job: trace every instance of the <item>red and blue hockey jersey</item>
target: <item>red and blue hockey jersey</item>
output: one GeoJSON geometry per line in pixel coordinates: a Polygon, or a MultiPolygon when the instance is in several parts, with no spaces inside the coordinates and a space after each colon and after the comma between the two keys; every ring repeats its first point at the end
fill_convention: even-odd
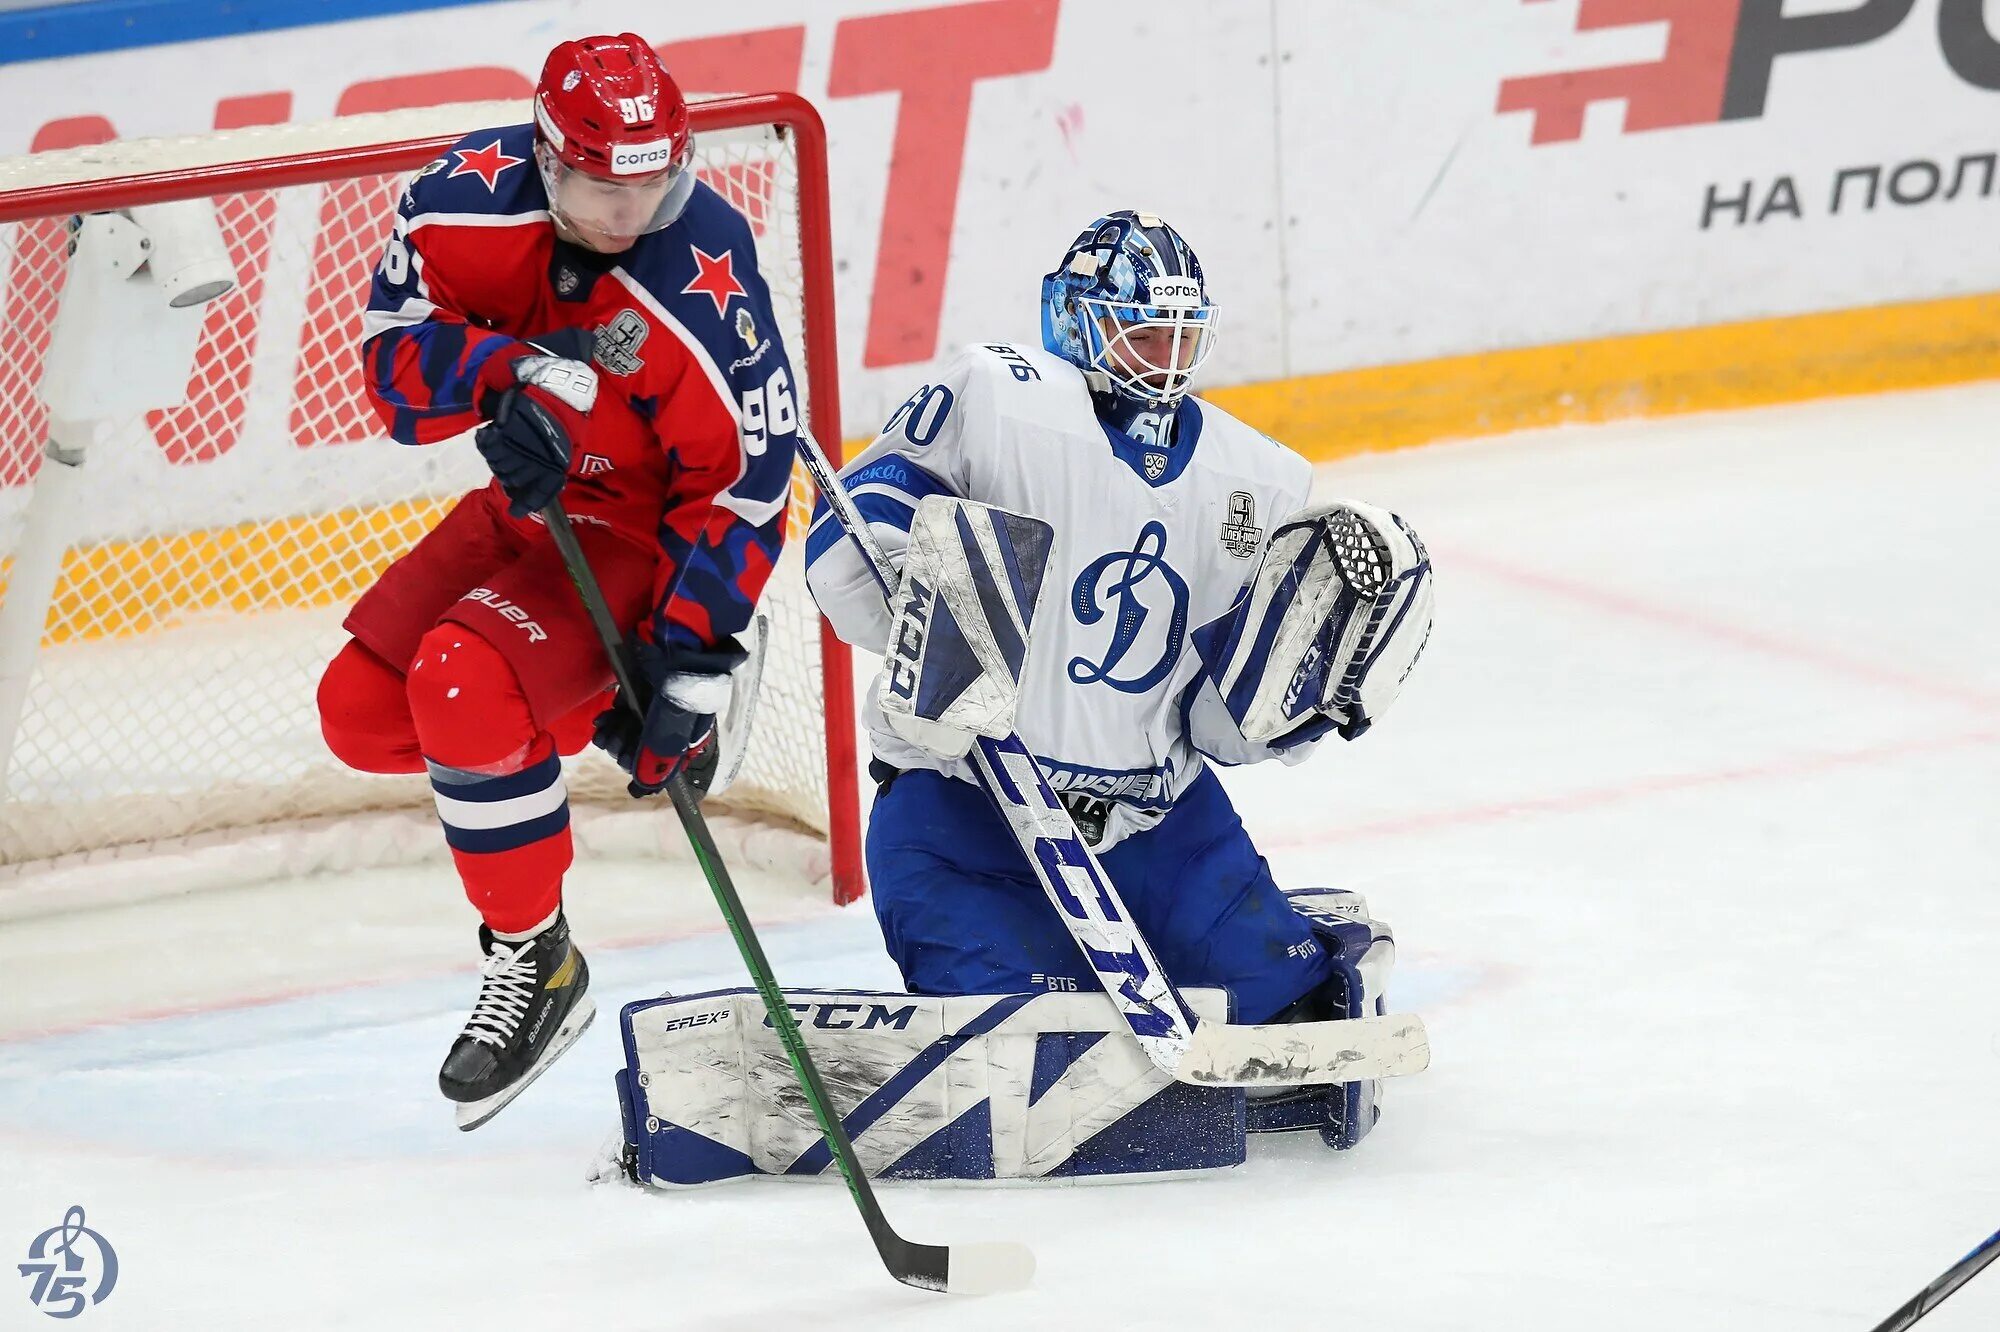
{"type": "Polygon", "coordinates": [[[517,342],[576,327],[592,333],[601,389],[584,438],[576,439],[563,502],[579,521],[596,521],[659,550],[653,613],[641,630],[653,642],[707,647],[744,628],[782,546],[796,439],[798,393],[745,217],[705,184],[698,184],[681,218],[618,255],[600,255],[557,239],[533,153],[532,125],[476,132],[416,173],[403,194],[365,315],[363,357],[368,394],[396,440],[428,445],[479,425],[475,399],[481,369],[492,355],[520,352],[517,342]]]}

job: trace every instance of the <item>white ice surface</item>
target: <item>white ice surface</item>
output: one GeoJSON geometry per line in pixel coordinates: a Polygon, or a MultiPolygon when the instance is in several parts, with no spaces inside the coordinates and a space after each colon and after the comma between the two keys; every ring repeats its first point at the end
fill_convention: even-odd
{"type": "MultiPolygon", "coordinates": [[[[583,1184],[583,1165],[614,1120],[615,1005],[653,991],[740,983],[732,948],[686,866],[579,868],[571,908],[604,1012],[575,1051],[478,1134],[457,1133],[431,1079],[472,993],[470,926],[448,870],[368,874],[7,924],[0,937],[0,1256],[0,1328],[47,1326],[13,1271],[31,1236],[80,1203],[123,1260],[117,1292],[68,1327],[173,1328],[1339,1327],[1363,1330],[1695,1328],[1863,1332],[2000,1223],[2000,568],[1992,546],[2000,481],[2000,385],[1526,436],[1361,460],[1326,472],[1325,487],[1398,507],[1428,540],[1439,568],[1439,630],[1402,703],[1374,734],[1295,769],[1233,772],[1227,781],[1282,881],[1362,888],[1402,942],[1394,998],[1429,1021],[1434,1067],[1393,1087],[1377,1133],[1345,1157],[1306,1141],[1256,1141],[1249,1165],[1226,1177],[1109,1188],[885,1188],[893,1222],[912,1238],[1025,1238],[1041,1265],[1027,1293],[956,1302],[889,1283],[838,1186],[761,1182],[664,1197],[583,1184]]],[[[760,883],[756,906],[781,980],[796,984],[892,982],[866,908],[841,912],[760,883]]],[[[1986,1273],[1925,1321],[1922,1332],[2000,1327],[2000,1274],[1986,1273]]]]}

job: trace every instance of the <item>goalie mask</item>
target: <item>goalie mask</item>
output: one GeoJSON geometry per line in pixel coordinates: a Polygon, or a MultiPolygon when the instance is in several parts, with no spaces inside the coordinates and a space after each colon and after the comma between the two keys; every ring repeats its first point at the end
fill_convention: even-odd
{"type": "Polygon", "coordinates": [[[1108,393],[1136,410],[1157,412],[1172,408],[1187,394],[1192,378],[1212,349],[1216,306],[1209,300],[1201,266],[1185,240],[1170,226],[1152,214],[1124,210],[1101,217],[1076,238],[1055,270],[1044,277],[1042,292],[1043,343],[1048,350],[1084,370],[1093,392],[1108,393]]]}
{"type": "Polygon", "coordinates": [[[680,216],[694,190],[693,141],[686,102],[654,51],[640,37],[629,33],[563,42],[548,55],[535,95],[536,159],[554,219],[567,238],[599,252],[616,253],[629,247],[642,235],[665,228],[680,216]]]}

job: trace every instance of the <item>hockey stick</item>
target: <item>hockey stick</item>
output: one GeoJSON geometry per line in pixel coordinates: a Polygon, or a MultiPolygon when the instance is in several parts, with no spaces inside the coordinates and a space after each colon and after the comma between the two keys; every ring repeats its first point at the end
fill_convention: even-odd
{"type": "MultiPolygon", "coordinates": [[[[1246,1025],[1197,1022],[1132,920],[1118,893],[1018,735],[977,739],[972,768],[1107,994],[1111,996],[1143,1050],[1158,1068],[1179,1081],[1204,1085],[1279,1086],[1364,1080],[1421,1071],[1429,1062],[1427,1035],[1418,1016],[1402,1014],[1295,1024],[1246,1025]]],[[[861,552],[885,598],[895,597],[891,565],[810,431],[799,426],[799,453],[820,495],[861,552]]]]}
{"type": "Polygon", "coordinates": [[[1903,1332],[1942,1302],[2000,1255],[2000,1232],[1996,1232],[1932,1282],[1875,1328],[1872,1332],[1903,1332]]]}
{"type": "MultiPolygon", "coordinates": [[[[1034,1271],[1034,1257],[1027,1247],[1009,1241],[930,1246],[902,1238],[883,1213],[801,1035],[694,796],[680,773],[674,774],[666,788],[722,914],[829,1147],[886,1268],[900,1282],[918,1288],[950,1293],[987,1294],[1026,1286],[1034,1271]]],[[[611,663],[623,703],[637,720],[644,721],[635,663],[558,498],[540,511],[611,663]]]]}

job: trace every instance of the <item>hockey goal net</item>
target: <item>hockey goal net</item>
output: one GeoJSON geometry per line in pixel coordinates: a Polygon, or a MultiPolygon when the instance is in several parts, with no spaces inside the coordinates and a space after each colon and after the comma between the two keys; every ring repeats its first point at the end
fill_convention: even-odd
{"type": "MultiPolygon", "coordinates": [[[[8,585],[0,613],[0,731],[6,770],[0,821],[0,888],[84,865],[141,875],[144,857],[242,842],[243,833],[299,825],[351,850],[370,814],[426,807],[426,780],[350,773],[323,748],[313,702],[319,672],[343,640],[340,617],[359,593],[486,473],[465,440],[414,450],[390,442],[363,398],[358,372],[361,313],[403,182],[465,132],[530,119],[528,103],[465,104],[169,140],[121,142],[0,161],[0,550],[8,585]],[[172,312],[194,352],[184,385],[142,408],[111,401],[89,421],[56,381],[139,365],[151,346],[111,337],[81,371],[50,351],[74,233],[88,217],[180,200],[211,208],[235,286],[197,309],[172,312]]],[[[825,863],[840,901],[859,894],[858,813],[848,663],[806,596],[801,564],[809,498],[802,476],[795,478],[791,541],[763,602],[772,635],[751,747],[726,807],[740,818],[799,828],[828,841],[825,863]]],[[[803,409],[831,443],[839,430],[823,129],[809,105],[787,94],[705,100],[694,107],[700,174],[750,218],[787,346],[807,391],[803,409]]],[[[629,808],[621,773],[589,750],[569,764],[573,804],[629,808]]]]}

